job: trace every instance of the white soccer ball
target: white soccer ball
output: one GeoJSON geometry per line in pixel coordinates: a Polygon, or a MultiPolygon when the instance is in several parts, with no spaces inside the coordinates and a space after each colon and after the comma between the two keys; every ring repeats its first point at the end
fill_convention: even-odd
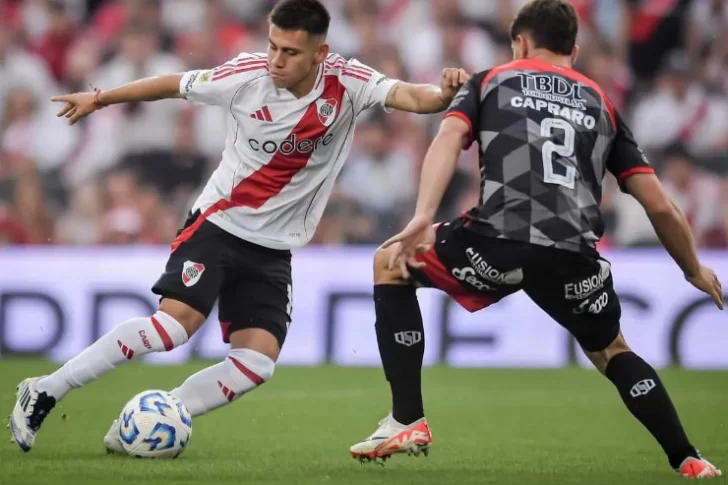
{"type": "Polygon", "coordinates": [[[148,390],[135,395],[124,407],[119,418],[119,436],[125,450],[132,456],[143,458],[175,458],[180,455],[189,442],[192,431],[192,419],[184,404],[177,398],[165,391],[159,390],[148,390]]]}

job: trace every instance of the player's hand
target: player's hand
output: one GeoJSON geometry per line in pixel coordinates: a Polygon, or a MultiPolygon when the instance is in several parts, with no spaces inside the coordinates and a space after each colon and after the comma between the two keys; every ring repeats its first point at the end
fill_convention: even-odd
{"type": "Polygon", "coordinates": [[[97,110],[104,107],[96,102],[96,93],[92,92],[82,92],[71,94],[51,97],[51,100],[55,102],[61,102],[65,103],[64,107],[57,113],[57,117],[65,116],[68,120],[68,125],[73,125],[79,120],[87,116],[97,110]]]}
{"type": "Polygon", "coordinates": [[[464,69],[452,68],[445,68],[442,72],[441,90],[443,102],[449,105],[452,100],[460,89],[460,87],[467,83],[470,77],[464,69]]]}
{"type": "Polygon", "coordinates": [[[724,306],[724,302],[722,286],[717,276],[713,270],[705,266],[701,266],[699,271],[694,277],[685,277],[693,286],[711,296],[719,309],[723,310],[724,306]]]}
{"type": "Polygon", "coordinates": [[[408,265],[416,268],[424,267],[425,263],[416,260],[417,255],[429,251],[434,245],[436,237],[434,228],[431,219],[423,216],[415,216],[408,224],[403,231],[384,242],[380,247],[382,250],[393,245],[393,249],[389,264],[389,271],[398,266],[402,274],[403,278],[408,279],[410,276],[407,267],[408,265]]]}

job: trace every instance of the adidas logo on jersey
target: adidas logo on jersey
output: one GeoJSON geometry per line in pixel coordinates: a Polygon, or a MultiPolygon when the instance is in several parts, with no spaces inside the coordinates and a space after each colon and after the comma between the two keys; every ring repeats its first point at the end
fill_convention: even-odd
{"type": "Polygon", "coordinates": [[[273,122],[272,117],[268,107],[264,106],[249,117],[262,121],[273,122]]]}

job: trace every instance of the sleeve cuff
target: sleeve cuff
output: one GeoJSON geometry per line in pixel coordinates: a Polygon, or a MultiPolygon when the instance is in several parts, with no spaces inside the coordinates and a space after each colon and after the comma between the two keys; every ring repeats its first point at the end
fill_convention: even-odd
{"type": "Polygon", "coordinates": [[[187,95],[192,91],[192,87],[195,81],[199,75],[201,71],[190,71],[185,73],[184,73],[180,80],[179,89],[180,94],[185,98],[187,98],[187,95]]]}
{"type": "Polygon", "coordinates": [[[385,112],[390,113],[394,111],[393,109],[386,106],[386,102],[388,95],[391,90],[400,80],[384,78],[384,80],[377,81],[379,84],[375,88],[375,95],[378,99],[377,98],[377,102],[385,112]]]}
{"type": "Polygon", "coordinates": [[[617,178],[619,184],[622,185],[625,180],[633,175],[640,174],[654,174],[654,168],[641,166],[642,167],[635,167],[624,171],[619,174],[617,178]]]}
{"type": "Polygon", "coordinates": [[[468,139],[462,149],[469,149],[474,141],[474,134],[472,125],[472,121],[464,114],[458,111],[452,111],[447,113],[443,116],[443,120],[449,117],[456,117],[462,120],[468,125],[469,129],[468,139]]]}

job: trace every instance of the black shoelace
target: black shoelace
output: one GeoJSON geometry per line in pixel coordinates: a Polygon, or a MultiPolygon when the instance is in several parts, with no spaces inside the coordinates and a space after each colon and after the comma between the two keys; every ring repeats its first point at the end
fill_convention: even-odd
{"type": "Polygon", "coordinates": [[[49,397],[45,392],[39,394],[37,399],[33,406],[33,412],[28,418],[28,426],[36,432],[40,427],[44,420],[55,405],[55,400],[53,397],[49,397]]]}

